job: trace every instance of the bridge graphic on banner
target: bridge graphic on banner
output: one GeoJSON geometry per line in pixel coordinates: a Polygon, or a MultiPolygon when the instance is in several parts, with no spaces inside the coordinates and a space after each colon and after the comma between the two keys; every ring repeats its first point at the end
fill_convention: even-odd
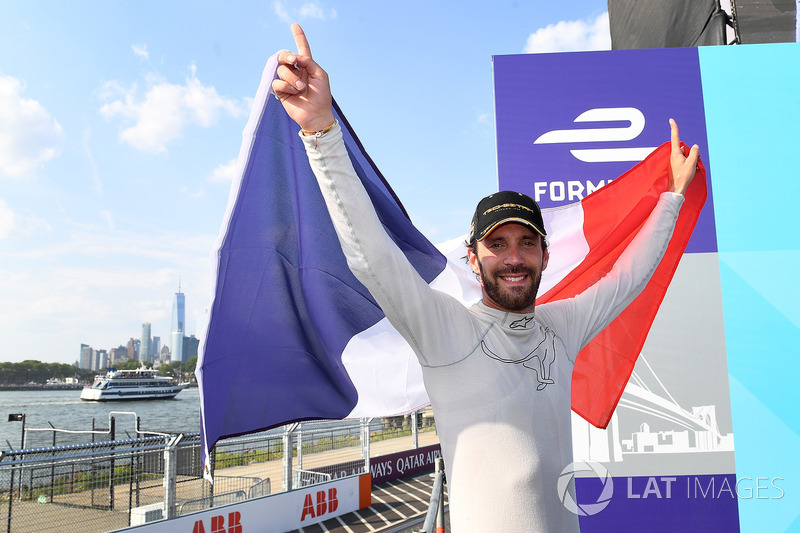
{"type": "Polygon", "coordinates": [[[573,433],[575,457],[605,463],[620,463],[637,456],[650,456],[658,454],[694,454],[698,452],[733,452],[733,433],[722,433],[718,425],[715,405],[693,406],[687,409],[681,406],[670,393],[642,354],[621,398],[616,411],[607,429],[603,431],[593,427],[577,416],[573,416],[573,433]]]}

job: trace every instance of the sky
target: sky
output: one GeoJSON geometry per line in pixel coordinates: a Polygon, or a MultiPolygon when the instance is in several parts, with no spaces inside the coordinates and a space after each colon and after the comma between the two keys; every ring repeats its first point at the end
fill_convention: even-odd
{"type": "Polygon", "coordinates": [[[107,350],[141,337],[142,323],[151,322],[152,334],[168,344],[173,294],[179,289],[185,294],[187,334],[200,334],[212,294],[212,250],[222,222],[243,130],[266,60],[279,49],[294,49],[289,23],[298,21],[306,31],[315,60],[330,74],[333,95],[373,160],[395,190],[417,227],[435,244],[466,233],[476,201],[497,189],[492,66],[493,55],[610,49],[606,0],[539,2],[411,1],[399,8],[390,3],[358,0],[110,2],[0,1],[0,361],[35,360],[73,364],[78,359],[81,343],[107,350]]]}

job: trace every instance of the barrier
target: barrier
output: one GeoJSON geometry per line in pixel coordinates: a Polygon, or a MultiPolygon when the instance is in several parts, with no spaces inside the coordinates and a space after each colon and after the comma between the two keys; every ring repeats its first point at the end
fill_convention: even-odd
{"type": "Polygon", "coordinates": [[[66,529],[74,533],[98,533],[174,519],[284,492],[307,488],[312,491],[313,508],[307,506],[305,522],[317,514],[317,496],[313,490],[329,479],[364,473],[372,454],[376,465],[380,465],[384,457],[403,450],[412,455],[421,440],[426,444],[439,441],[432,427],[419,428],[410,422],[416,417],[403,417],[410,423],[395,424],[380,420],[303,422],[289,431],[282,429],[220,441],[212,453],[213,485],[201,476],[199,434],[161,435],[124,440],[0,452],[0,531],[61,531],[66,529]],[[326,465],[354,465],[344,475],[340,472],[335,476],[320,470],[326,465]]]}
{"type": "Polygon", "coordinates": [[[280,533],[306,527],[328,519],[371,506],[371,475],[365,474],[319,484],[306,488],[215,508],[170,520],[166,520],[127,529],[139,533],[172,533],[176,532],[201,533],[216,531],[225,531],[237,533],[280,533]]]}

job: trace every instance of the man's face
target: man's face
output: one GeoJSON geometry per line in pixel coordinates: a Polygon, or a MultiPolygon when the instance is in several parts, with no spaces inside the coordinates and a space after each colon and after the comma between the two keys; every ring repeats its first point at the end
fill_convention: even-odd
{"type": "Polygon", "coordinates": [[[543,249],[541,236],[526,225],[515,223],[507,223],[496,228],[483,240],[477,243],[477,254],[468,249],[469,260],[474,272],[480,276],[484,302],[487,306],[504,311],[520,313],[528,313],[533,311],[542,273],[547,265],[549,254],[543,249]]]}

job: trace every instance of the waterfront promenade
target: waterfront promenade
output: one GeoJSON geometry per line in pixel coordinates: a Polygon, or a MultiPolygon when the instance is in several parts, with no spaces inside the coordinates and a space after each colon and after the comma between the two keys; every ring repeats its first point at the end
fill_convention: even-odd
{"type": "MultiPolygon", "coordinates": [[[[0,520],[0,529],[13,532],[52,532],[68,530],[72,533],[97,533],[127,528],[129,523],[129,510],[165,502],[164,476],[152,476],[137,483],[135,492],[130,489],[134,486],[127,483],[113,486],[114,510],[91,508],[104,504],[109,508],[111,503],[108,486],[59,495],[55,504],[45,497],[9,501],[5,497],[0,505],[9,506],[11,519],[10,529],[5,508],[2,514],[6,520],[0,520]]],[[[279,459],[216,468],[214,492],[218,505],[235,501],[232,497],[246,492],[246,487],[267,481],[271,494],[282,492],[283,483],[284,461],[279,459]]],[[[306,471],[343,463],[363,461],[361,442],[356,442],[351,446],[303,454],[302,458],[294,457],[292,463],[293,473],[302,467],[306,471]]],[[[199,509],[197,502],[207,502],[211,489],[207,482],[195,476],[178,476],[176,482],[176,506],[179,513],[186,514],[199,509]]],[[[412,436],[405,435],[370,442],[370,457],[374,458],[412,449],[412,436]]],[[[423,447],[438,443],[438,436],[431,430],[418,433],[418,446],[423,447]]]]}

